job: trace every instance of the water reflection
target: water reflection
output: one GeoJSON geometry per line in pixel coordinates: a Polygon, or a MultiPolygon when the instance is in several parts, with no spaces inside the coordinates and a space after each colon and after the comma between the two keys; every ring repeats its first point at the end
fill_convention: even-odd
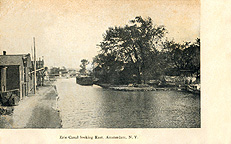
{"type": "Polygon", "coordinates": [[[163,91],[141,92],[132,92],[114,91],[101,88],[97,86],[81,86],[75,83],[75,79],[61,79],[57,81],[57,88],[60,98],[58,104],[59,105],[63,123],[62,123],[64,128],[158,128],[167,127],[165,128],[174,127],[200,127],[200,97],[189,93],[170,91],[163,91]]]}

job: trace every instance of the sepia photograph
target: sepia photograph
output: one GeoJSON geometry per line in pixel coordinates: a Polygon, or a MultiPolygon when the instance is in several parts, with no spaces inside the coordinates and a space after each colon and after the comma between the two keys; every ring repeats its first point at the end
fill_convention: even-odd
{"type": "Polygon", "coordinates": [[[1,51],[0,60],[0,129],[92,129],[103,128],[107,129],[138,128],[201,128],[201,77],[200,30],[200,0],[84,0],[42,0],[0,0],[0,47],[1,51]]]}

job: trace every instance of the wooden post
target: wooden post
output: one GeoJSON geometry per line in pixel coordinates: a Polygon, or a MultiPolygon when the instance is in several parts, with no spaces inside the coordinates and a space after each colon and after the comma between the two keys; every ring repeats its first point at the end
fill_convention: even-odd
{"type": "Polygon", "coordinates": [[[2,67],[1,70],[1,92],[5,92],[6,90],[6,71],[7,67],[2,67]]]}
{"type": "Polygon", "coordinates": [[[36,84],[37,86],[36,82],[37,84],[36,80],[37,82],[36,77],[36,54],[35,41],[35,37],[33,38],[34,44],[34,95],[36,92],[36,84]]]}
{"type": "Polygon", "coordinates": [[[20,96],[20,100],[24,99],[23,98],[24,93],[23,88],[23,74],[24,76],[23,71],[23,66],[19,66],[18,68],[19,72],[19,81],[20,87],[19,85],[20,96]]]}
{"type": "Polygon", "coordinates": [[[31,57],[31,61],[35,60],[33,58],[34,55],[33,52],[33,47],[31,45],[31,53],[32,51],[31,57]]]}

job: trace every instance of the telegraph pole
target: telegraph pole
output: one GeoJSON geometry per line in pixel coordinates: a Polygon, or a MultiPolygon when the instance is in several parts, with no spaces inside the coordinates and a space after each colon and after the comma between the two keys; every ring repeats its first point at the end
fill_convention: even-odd
{"type": "Polygon", "coordinates": [[[33,51],[33,46],[31,46],[31,61],[34,61],[34,57],[33,59],[34,56],[33,51]]]}
{"type": "Polygon", "coordinates": [[[36,92],[36,54],[35,41],[35,37],[33,37],[34,45],[34,95],[36,92]]]}

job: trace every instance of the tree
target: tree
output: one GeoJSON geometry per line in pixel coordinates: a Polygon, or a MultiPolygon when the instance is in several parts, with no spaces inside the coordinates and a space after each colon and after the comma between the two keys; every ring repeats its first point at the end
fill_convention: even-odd
{"type": "Polygon", "coordinates": [[[81,69],[79,71],[81,75],[86,75],[87,74],[87,70],[86,67],[89,63],[90,62],[86,59],[82,59],[81,62],[82,64],[80,66],[81,69]]]}
{"type": "Polygon", "coordinates": [[[188,70],[192,72],[190,73],[196,73],[196,75],[199,75],[200,71],[200,39],[198,37],[194,43],[189,42],[185,42],[182,44],[177,43],[173,41],[169,41],[165,42],[165,51],[166,49],[168,54],[170,58],[169,64],[170,62],[173,67],[171,68],[176,68],[180,71],[181,70],[188,70]]]}
{"type": "Polygon", "coordinates": [[[113,79],[121,80],[122,83],[135,79],[133,83],[137,83],[139,84],[149,79],[155,79],[164,74],[171,71],[172,69],[183,70],[189,70],[199,75],[200,71],[200,39],[197,39],[195,43],[187,42],[182,43],[184,44],[177,43],[173,41],[168,41],[165,35],[167,31],[164,26],[153,25],[151,18],[144,19],[139,16],[132,20],[131,19],[129,24],[122,27],[109,27],[103,35],[103,41],[98,45],[97,45],[100,49],[99,54],[93,59],[93,63],[95,68],[95,72],[99,78],[104,80],[109,83],[113,81],[113,79]]]}
{"type": "Polygon", "coordinates": [[[200,39],[198,38],[197,37],[196,42],[192,43],[188,48],[184,50],[185,52],[185,54],[187,58],[187,64],[186,68],[189,69],[199,77],[200,75],[200,39]]]}
{"type": "Polygon", "coordinates": [[[153,26],[151,18],[144,19],[140,16],[130,21],[131,26],[127,25],[124,27],[113,27],[115,28],[110,27],[103,36],[103,42],[100,43],[99,46],[101,49],[101,54],[98,55],[98,58],[102,60],[100,65],[105,65],[108,63],[104,61],[105,57],[115,57],[110,61],[116,64],[120,64],[118,65],[108,66],[110,67],[116,67],[115,70],[122,70],[129,62],[134,66],[136,70],[134,73],[137,79],[137,83],[141,83],[143,79],[145,81],[144,74],[147,66],[146,66],[150,53],[154,53],[158,50],[156,50],[161,43],[161,40],[166,32],[165,26],[153,26]]]}

